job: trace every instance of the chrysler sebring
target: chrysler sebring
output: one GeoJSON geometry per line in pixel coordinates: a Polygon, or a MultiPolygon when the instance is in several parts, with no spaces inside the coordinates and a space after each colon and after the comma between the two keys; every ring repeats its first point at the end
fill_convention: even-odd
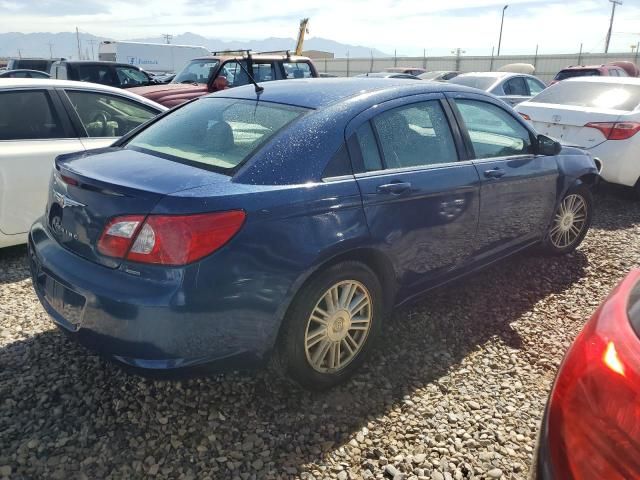
{"type": "Polygon", "coordinates": [[[29,243],[34,289],[55,323],[80,342],[111,359],[141,369],[181,371],[205,366],[238,368],[259,365],[272,357],[286,374],[308,388],[327,388],[345,379],[358,368],[376,343],[386,312],[428,290],[530,246],[540,245],[551,255],[574,251],[586,234],[593,216],[590,186],[599,178],[591,155],[536,134],[519,116],[497,98],[470,88],[443,83],[370,79],[323,79],[270,82],[263,88],[241,87],[200,98],[160,116],[107,149],[57,157],[45,214],[31,229],[29,243]]]}

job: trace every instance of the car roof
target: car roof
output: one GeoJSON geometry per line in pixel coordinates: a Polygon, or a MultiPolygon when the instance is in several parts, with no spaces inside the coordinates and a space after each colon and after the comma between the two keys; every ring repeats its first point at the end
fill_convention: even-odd
{"type": "MultiPolygon", "coordinates": [[[[386,96],[390,99],[405,95],[447,92],[469,92],[477,93],[478,90],[454,84],[422,81],[410,82],[406,79],[353,77],[349,78],[319,78],[271,81],[262,84],[264,90],[260,95],[261,100],[310,108],[319,109],[331,104],[350,98],[377,93],[381,94],[381,102],[386,96]]],[[[256,100],[256,93],[252,84],[217,92],[211,96],[256,100]]]]}
{"type": "Polygon", "coordinates": [[[140,68],[138,66],[126,63],[109,61],[82,60],[57,60],[53,63],[81,65],[106,65],[119,66],[132,67],[138,69],[140,68]]]}
{"type": "Polygon", "coordinates": [[[600,69],[604,67],[621,68],[615,65],[607,65],[602,64],[598,65],[581,65],[571,66],[564,68],[559,71],[574,70],[582,70],[587,69],[591,70],[596,69],[600,69]]]}
{"type": "Polygon", "coordinates": [[[510,72],[467,72],[459,75],[461,77],[468,77],[472,76],[479,77],[500,78],[504,78],[510,76],[523,75],[527,74],[521,74],[510,72]]]}
{"type": "Polygon", "coordinates": [[[617,84],[640,85],[640,78],[636,77],[595,76],[593,77],[572,77],[562,81],[563,82],[581,82],[598,83],[617,84]]]}
{"type": "Polygon", "coordinates": [[[356,75],[356,77],[363,78],[363,77],[372,78],[392,78],[396,76],[402,75],[403,76],[398,78],[403,78],[405,79],[413,77],[409,74],[397,71],[386,71],[382,72],[372,72],[356,75]]]}
{"type": "Polygon", "coordinates": [[[159,109],[163,111],[168,109],[167,108],[146,98],[123,89],[95,83],[45,78],[41,79],[23,78],[0,78],[0,91],[7,89],[22,88],[41,88],[45,87],[72,88],[76,90],[83,90],[102,91],[106,93],[111,93],[135,99],[140,102],[159,109]]]}

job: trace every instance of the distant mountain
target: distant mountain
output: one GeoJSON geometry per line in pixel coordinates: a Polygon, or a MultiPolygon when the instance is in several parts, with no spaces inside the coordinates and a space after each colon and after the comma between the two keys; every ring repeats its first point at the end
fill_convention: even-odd
{"type": "MultiPolygon", "coordinates": [[[[51,52],[53,57],[78,58],[77,38],[75,32],[47,33],[33,33],[27,34],[11,32],[12,33],[0,33],[0,57],[15,57],[19,55],[26,57],[49,57],[51,52]]],[[[173,36],[171,43],[177,44],[205,46],[211,51],[233,49],[250,49],[257,51],[291,50],[295,48],[295,38],[280,38],[272,37],[260,40],[236,41],[228,41],[201,36],[190,32],[173,36]]],[[[305,39],[304,50],[318,50],[332,52],[337,57],[368,57],[372,55],[376,57],[384,57],[388,55],[378,50],[362,46],[350,45],[319,37],[305,39]]],[[[96,36],[86,33],[80,33],[81,52],[82,58],[93,58],[97,59],[99,43],[110,38],[96,36]]],[[[156,43],[163,43],[164,39],[160,37],[130,39],[134,41],[156,43]]]]}

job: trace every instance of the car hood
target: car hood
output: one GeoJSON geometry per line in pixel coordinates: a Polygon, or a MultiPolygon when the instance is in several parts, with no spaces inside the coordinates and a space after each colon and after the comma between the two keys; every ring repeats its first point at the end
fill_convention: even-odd
{"type": "Polygon", "coordinates": [[[162,95],[177,92],[181,92],[202,90],[203,86],[190,84],[176,84],[168,83],[170,84],[151,85],[147,86],[130,88],[129,91],[145,97],[149,98],[149,94],[155,94],[162,95]]]}

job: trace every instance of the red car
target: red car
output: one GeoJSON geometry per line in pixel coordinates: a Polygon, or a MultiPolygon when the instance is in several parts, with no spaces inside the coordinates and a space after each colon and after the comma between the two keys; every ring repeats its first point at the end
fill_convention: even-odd
{"type": "Polygon", "coordinates": [[[588,480],[605,479],[609,480],[640,479],[640,270],[635,270],[626,277],[599,308],[573,343],[563,361],[550,396],[542,426],[532,479],[588,480]]]}
{"type": "Polygon", "coordinates": [[[297,56],[277,54],[254,54],[247,52],[241,55],[231,55],[228,51],[226,55],[215,55],[195,59],[191,61],[167,84],[149,86],[129,89],[133,92],[168,107],[172,107],[209,93],[250,83],[247,72],[251,72],[254,79],[258,82],[264,82],[274,80],[318,77],[317,70],[309,58],[297,56]]]}
{"type": "Polygon", "coordinates": [[[567,78],[587,76],[604,76],[625,77],[630,76],[627,71],[627,69],[613,63],[605,65],[579,66],[571,66],[560,71],[557,74],[549,84],[552,85],[567,78]]]}

